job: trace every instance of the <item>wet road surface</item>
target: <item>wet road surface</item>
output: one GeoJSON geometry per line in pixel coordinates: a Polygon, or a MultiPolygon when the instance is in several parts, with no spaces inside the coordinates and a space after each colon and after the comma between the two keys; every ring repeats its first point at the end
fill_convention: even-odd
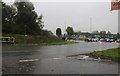
{"type": "Polygon", "coordinates": [[[70,55],[79,54],[87,53],[91,52],[95,50],[103,50],[105,49],[118,47],[118,44],[116,43],[103,43],[95,42],[91,43],[83,42],[83,41],[81,42],[76,44],[64,45],[59,45],[41,46],[20,46],[3,47],[2,51],[3,51],[2,55],[3,57],[2,66],[3,74],[118,74],[118,63],[116,62],[105,62],[93,61],[79,60],[66,58],[66,56],[70,55]]]}

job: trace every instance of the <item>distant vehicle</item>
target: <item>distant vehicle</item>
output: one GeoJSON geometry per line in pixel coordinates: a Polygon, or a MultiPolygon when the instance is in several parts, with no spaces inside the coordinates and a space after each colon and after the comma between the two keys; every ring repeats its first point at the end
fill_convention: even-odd
{"type": "Polygon", "coordinates": [[[85,41],[88,42],[92,42],[92,39],[90,38],[86,38],[85,41]]]}
{"type": "Polygon", "coordinates": [[[105,42],[106,42],[106,39],[104,38],[102,38],[98,41],[105,42]]]}
{"type": "Polygon", "coordinates": [[[98,41],[105,42],[115,42],[115,39],[113,38],[100,38],[100,40],[98,41]]]}
{"type": "MultiPolygon", "coordinates": [[[[90,38],[86,38],[85,41],[88,42],[99,42],[97,41],[104,42],[115,42],[116,40],[116,38],[110,37],[88,37],[90,38]]],[[[119,41],[118,40],[118,42],[119,42],[119,41]]]]}
{"type": "Polygon", "coordinates": [[[117,39],[116,42],[119,43],[120,43],[120,39],[117,39]]]}
{"type": "Polygon", "coordinates": [[[115,42],[115,39],[113,38],[106,38],[106,42],[115,42]]]}
{"type": "Polygon", "coordinates": [[[0,42],[5,43],[9,43],[14,44],[15,40],[15,38],[13,37],[0,37],[0,42]]]}
{"type": "Polygon", "coordinates": [[[93,37],[91,38],[86,38],[85,41],[88,42],[95,42],[99,41],[99,38],[93,37]]]}
{"type": "Polygon", "coordinates": [[[99,41],[99,38],[94,37],[90,39],[92,39],[92,42],[96,42],[99,41]]]}

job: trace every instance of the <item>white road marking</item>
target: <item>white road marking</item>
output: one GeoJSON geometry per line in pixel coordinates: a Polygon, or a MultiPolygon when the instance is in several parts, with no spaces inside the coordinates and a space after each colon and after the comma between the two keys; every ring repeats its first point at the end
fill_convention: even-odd
{"type": "Polygon", "coordinates": [[[62,59],[60,58],[52,58],[55,59],[62,59]]]}
{"type": "Polygon", "coordinates": [[[40,59],[31,59],[27,60],[19,60],[19,62],[29,62],[38,61],[40,59]]]}

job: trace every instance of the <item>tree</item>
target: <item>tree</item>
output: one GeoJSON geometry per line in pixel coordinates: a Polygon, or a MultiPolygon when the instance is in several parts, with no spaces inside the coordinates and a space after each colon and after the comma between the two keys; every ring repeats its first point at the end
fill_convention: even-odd
{"type": "Polygon", "coordinates": [[[56,30],[56,34],[59,38],[62,34],[61,28],[57,28],[56,30]]]}
{"type": "Polygon", "coordinates": [[[43,15],[41,14],[37,19],[36,21],[38,25],[41,29],[44,27],[44,22],[42,21],[43,15]]]}
{"type": "Polygon", "coordinates": [[[69,37],[70,36],[74,34],[73,28],[69,26],[68,26],[66,30],[66,31],[69,37]]]}
{"type": "Polygon", "coordinates": [[[34,5],[28,0],[15,0],[14,4],[12,5],[6,5],[3,1],[2,4],[2,32],[5,33],[20,34],[26,34],[24,33],[29,34],[41,34],[41,31],[44,26],[44,22],[42,20],[43,16],[41,14],[39,17],[35,11],[34,5]]]}
{"type": "Polygon", "coordinates": [[[12,6],[6,5],[3,1],[2,4],[2,19],[3,23],[7,22],[11,22],[12,23],[14,19],[16,13],[16,9],[11,5],[12,6]]]}
{"type": "Polygon", "coordinates": [[[36,14],[34,6],[30,1],[26,0],[22,1],[22,2],[19,0],[18,1],[16,0],[14,4],[15,5],[17,9],[17,13],[16,17],[15,21],[16,19],[16,23],[20,25],[20,29],[24,29],[19,32],[23,34],[24,34],[24,30],[26,30],[26,33],[29,34],[39,34],[41,29],[43,28],[43,24],[41,24],[42,20],[41,22],[42,18],[42,16],[39,16],[38,18],[37,12],[36,14]]]}
{"type": "Polygon", "coordinates": [[[104,31],[100,31],[100,35],[104,37],[105,37],[106,33],[106,31],[102,30],[104,31]]]}
{"type": "Polygon", "coordinates": [[[109,31],[106,33],[110,35],[112,33],[109,31]]]}
{"type": "Polygon", "coordinates": [[[74,35],[77,36],[77,33],[75,31],[74,35]]]}
{"type": "Polygon", "coordinates": [[[13,28],[15,24],[15,23],[14,19],[16,14],[16,10],[15,7],[7,5],[3,2],[2,3],[2,32],[5,33],[13,33],[13,28]]]}
{"type": "Polygon", "coordinates": [[[117,33],[117,38],[120,38],[120,33],[117,33]]]}
{"type": "Polygon", "coordinates": [[[106,31],[100,31],[100,34],[106,34],[106,31]]]}
{"type": "Polygon", "coordinates": [[[95,34],[99,34],[99,32],[100,31],[96,30],[91,33],[95,34]]]}

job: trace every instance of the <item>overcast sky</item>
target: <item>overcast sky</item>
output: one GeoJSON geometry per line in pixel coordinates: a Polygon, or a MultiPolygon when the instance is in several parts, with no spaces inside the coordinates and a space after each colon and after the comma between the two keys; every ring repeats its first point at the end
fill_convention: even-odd
{"type": "MultiPolygon", "coordinates": [[[[29,0],[32,1],[35,7],[36,12],[40,15],[41,14],[43,14],[44,18],[43,16],[44,26],[45,24],[44,29],[47,29],[55,33],[56,29],[58,27],[62,29],[63,33],[65,32],[65,28],[68,26],[72,26],[74,30],[75,31],[79,31],[90,32],[90,18],[92,19],[91,28],[92,31],[96,30],[100,31],[103,30],[108,31],[108,30],[112,32],[113,33],[117,33],[118,31],[118,11],[110,11],[111,9],[111,5],[110,1],[106,0],[101,0],[104,2],[96,2],[99,0],[93,1],[95,0],[91,0],[91,2],[86,0],[85,1],[81,0],[81,2],[76,0],[75,1],[69,0],[65,0],[66,2],[58,0],[55,2],[54,0],[50,0],[52,1],[50,2],[46,0],[45,1],[47,2],[42,2],[42,0],[39,1],[39,2],[36,0],[29,0]],[[61,2],[56,2],[58,1],[60,1],[61,2]]],[[[3,2],[7,2],[7,4],[12,4],[9,2],[13,2],[15,0],[3,0],[3,2]]]]}

